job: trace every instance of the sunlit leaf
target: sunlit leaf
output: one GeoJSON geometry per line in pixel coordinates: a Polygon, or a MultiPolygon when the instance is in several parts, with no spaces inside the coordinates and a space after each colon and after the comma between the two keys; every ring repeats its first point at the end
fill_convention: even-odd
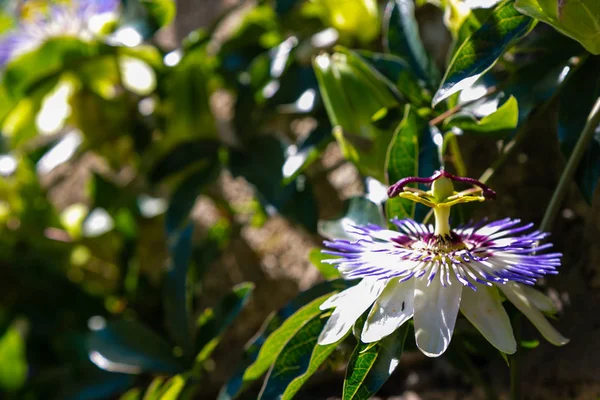
{"type": "Polygon", "coordinates": [[[0,386],[3,390],[10,391],[15,391],[21,388],[26,382],[28,374],[28,364],[26,355],[25,342],[22,331],[20,332],[17,325],[13,324],[3,334],[0,338],[0,386]]]}
{"type": "Polygon", "coordinates": [[[515,97],[511,96],[499,107],[492,113],[480,119],[478,119],[467,111],[464,113],[458,113],[444,121],[445,130],[451,127],[457,127],[468,132],[476,132],[490,134],[502,134],[509,130],[513,129],[518,125],[519,117],[518,113],[519,111],[518,103],[515,97]]]}
{"type": "Polygon", "coordinates": [[[453,58],[448,68],[440,86],[433,99],[434,106],[458,91],[470,86],[494,65],[502,54],[531,31],[535,24],[535,20],[519,13],[514,7],[513,2],[505,1],[496,7],[488,19],[459,48],[453,58]]]}
{"type": "Polygon", "coordinates": [[[600,2],[592,0],[517,0],[514,5],[519,11],[534,18],[541,20],[549,24],[564,34],[578,41],[590,52],[596,55],[600,54],[600,2]]]}
{"type": "Polygon", "coordinates": [[[285,345],[277,357],[266,378],[259,399],[263,400],[292,399],[302,386],[318,369],[337,346],[337,343],[323,346],[317,344],[318,336],[328,320],[320,314],[315,316],[298,330],[295,334],[285,345]]]}
{"type": "Polygon", "coordinates": [[[376,393],[387,380],[397,367],[404,348],[404,344],[409,328],[408,323],[406,323],[392,334],[373,345],[359,342],[350,358],[344,383],[343,400],[366,400],[376,393]]]}

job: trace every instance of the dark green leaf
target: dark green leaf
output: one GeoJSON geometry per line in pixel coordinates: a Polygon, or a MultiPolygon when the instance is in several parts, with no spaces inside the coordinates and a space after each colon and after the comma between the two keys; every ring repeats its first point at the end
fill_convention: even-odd
{"type": "Polygon", "coordinates": [[[342,279],[338,279],[319,284],[301,293],[284,307],[279,310],[268,317],[260,331],[250,343],[246,347],[243,359],[236,371],[222,389],[217,400],[230,400],[238,396],[246,387],[252,381],[259,378],[268,368],[277,355],[272,355],[269,360],[262,361],[260,369],[256,371],[250,380],[245,374],[246,369],[256,361],[260,351],[267,338],[281,326],[283,322],[307,304],[325,295],[338,291],[344,290],[352,286],[357,281],[349,281],[342,279]]]}
{"type": "Polygon", "coordinates": [[[301,308],[294,314],[283,322],[280,327],[269,336],[262,347],[255,362],[246,369],[244,376],[244,380],[254,380],[259,378],[271,365],[289,341],[310,321],[316,316],[321,314],[319,307],[331,294],[327,294],[314,300],[301,308]]]}
{"type": "MultiPolygon", "coordinates": [[[[390,185],[405,177],[419,175],[419,131],[418,116],[412,107],[408,105],[404,114],[404,118],[396,130],[389,147],[386,162],[387,180],[390,185]]],[[[415,203],[406,199],[396,198],[391,198],[386,203],[386,214],[388,218],[394,217],[403,218],[407,217],[412,218],[415,212],[415,203]]]]}
{"type": "MultiPolygon", "coordinates": [[[[414,107],[407,105],[405,111],[403,120],[398,126],[388,149],[386,160],[387,182],[392,184],[407,176],[431,176],[435,170],[440,169],[440,151],[438,143],[442,142],[442,136],[438,129],[429,125],[427,121],[420,117],[414,107]]],[[[413,218],[422,219],[427,211],[424,207],[420,207],[413,202],[400,198],[392,198],[387,201],[385,208],[387,218],[413,218]]]]}
{"type": "Polygon", "coordinates": [[[418,25],[415,16],[413,0],[390,0],[386,8],[384,18],[384,36],[385,40],[384,45],[389,52],[402,58],[408,62],[416,76],[427,83],[432,87],[436,86],[439,81],[439,71],[432,60],[427,53],[420,39],[418,25]]]}
{"type": "MultiPolygon", "coordinates": [[[[569,158],[586,124],[588,115],[600,95],[600,76],[598,72],[600,68],[600,60],[596,57],[588,59],[567,81],[560,97],[559,106],[558,136],[563,154],[569,158]]],[[[600,126],[598,128],[578,167],[575,175],[575,179],[586,201],[591,205],[594,192],[600,176],[600,126]]]]}
{"type": "Polygon", "coordinates": [[[318,314],[305,324],[286,344],[278,356],[270,370],[260,394],[259,399],[264,400],[292,399],[305,382],[312,376],[337,346],[337,343],[323,346],[317,344],[318,337],[327,320],[322,314],[318,314]]]}
{"type": "Polygon", "coordinates": [[[199,318],[197,324],[198,332],[196,342],[196,348],[198,352],[196,361],[200,363],[204,362],[210,355],[220,340],[221,335],[243,309],[247,302],[254,288],[254,284],[247,282],[235,286],[230,294],[226,295],[214,309],[207,309],[199,318]]]}
{"type": "Polygon", "coordinates": [[[343,400],[366,400],[376,393],[387,380],[396,368],[403,351],[405,341],[410,324],[406,323],[389,336],[380,341],[375,345],[359,342],[352,355],[349,362],[344,383],[343,400]]]}
{"type": "Polygon", "coordinates": [[[172,22],[175,16],[176,8],[174,0],[128,0],[123,2],[124,6],[121,19],[122,26],[132,28],[139,33],[142,38],[149,39],[156,31],[172,22]]]}
{"type": "Polygon", "coordinates": [[[516,42],[529,33],[535,24],[535,20],[518,12],[511,1],[505,1],[496,7],[490,16],[473,35],[460,46],[453,58],[448,68],[440,86],[433,99],[434,106],[451,95],[471,85],[493,66],[506,50],[513,46],[516,42]]]}
{"type": "Polygon", "coordinates": [[[332,239],[334,238],[338,239],[351,238],[347,232],[348,228],[354,225],[361,225],[374,224],[378,226],[385,226],[385,221],[380,206],[365,197],[353,197],[344,201],[344,211],[340,218],[332,220],[320,220],[319,223],[318,231],[321,236],[332,239]]]}
{"type": "Polygon", "coordinates": [[[316,230],[317,220],[317,209],[311,186],[302,175],[289,184],[282,186],[284,158],[286,146],[282,141],[273,137],[263,137],[255,140],[249,144],[245,152],[232,152],[230,159],[230,170],[234,176],[242,176],[256,188],[257,197],[267,209],[272,208],[287,217],[302,224],[312,231],[316,230]],[[264,154],[270,154],[266,158],[264,154]]]}
{"type": "Polygon", "coordinates": [[[170,345],[153,331],[137,322],[122,320],[108,322],[102,327],[89,333],[87,340],[87,346],[89,358],[96,366],[107,371],[131,374],[139,374],[143,372],[148,372],[174,374],[183,371],[182,364],[173,356],[170,345]]]}
{"type": "Polygon", "coordinates": [[[404,60],[397,56],[390,54],[375,53],[368,51],[359,51],[357,53],[382,75],[386,79],[386,83],[399,91],[411,104],[427,106],[431,101],[431,94],[425,89],[421,87],[417,78],[413,73],[410,67],[404,60]]]}
{"type": "Polygon", "coordinates": [[[187,279],[192,249],[192,242],[193,224],[188,224],[185,228],[170,233],[169,238],[169,250],[170,258],[165,279],[163,298],[165,310],[165,319],[167,329],[172,338],[182,349],[184,354],[188,360],[193,356],[192,335],[192,323],[190,319],[191,309],[191,302],[189,294],[190,286],[187,279]]]}
{"type": "Polygon", "coordinates": [[[152,182],[156,183],[172,175],[180,172],[187,168],[203,163],[207,165],[214,161],[218,156],[220,145],[217,141],[209,140],[197,140],[180,144],[156,162],[151,171],[149,177],[152,182]]]}
{"type": "Polygon", "coordinates": [[[220,170],[220,166],[216,159],[210,159],[211,164],[204,167],[200,170],[191,174],[180,184],[172,195],[166,215],[165,223],[168,236],[177,231],[187,220],[197,198],[205,187],[216,179],[220,170]]]}

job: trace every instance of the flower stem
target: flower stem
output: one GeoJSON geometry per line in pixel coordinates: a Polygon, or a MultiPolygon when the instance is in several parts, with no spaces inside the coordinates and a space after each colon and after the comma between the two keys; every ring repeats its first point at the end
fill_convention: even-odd
{"type": "MultiPolygon", "coordinates": [[[[509,357],[510,363],[510,400],[521,400],[522,398],[521,390],[520,367],[520,354],[518,350],[517,352],[509,357]]],[[[521,333],[520,335],[521,327],[521,317],[518,313],[513,319],[512,323],[515,336],[517,343],[520,341],[521,333]]]]}
{"type": "Polygon", "coordinates": [[[600,96],[593,107],[589,115],[585,126],[569,158],[548,206],[544,215],[540,228],[541,231],[549,231],[553,223],[569,187],[572,182],[573,177],[590,142],[594,135],[596,129],[600,123],[600,96]]]}

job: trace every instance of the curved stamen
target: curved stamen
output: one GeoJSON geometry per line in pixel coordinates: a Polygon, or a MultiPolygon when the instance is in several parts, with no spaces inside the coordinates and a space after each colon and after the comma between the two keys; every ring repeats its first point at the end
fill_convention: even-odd
{"type": "Polygon", "coordinates": [[[457,182],[466,183],[477,187],[481,189],[484,198],[489,199],[496,199],[496,193],[486,185],[479,181],[473,178],[456,176],[447,172],[443,169],[434,172],[432,176],[427,178],[415,177],[405,177],[389,187],[388,192],[388,197],[392,198],[404,191],[404,189],[408,184],[413,183],[430,184],[441,177],[444,177],[457,182]]]}

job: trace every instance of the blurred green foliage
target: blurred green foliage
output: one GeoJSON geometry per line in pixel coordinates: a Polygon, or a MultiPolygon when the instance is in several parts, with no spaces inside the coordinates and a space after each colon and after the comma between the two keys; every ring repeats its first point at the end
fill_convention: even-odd
{"type": "MultiPolygon", "coordinates": [[[[224,173],[243,178],[253,187],[256,202],[248,206],[256,223],[278,213],[311,234],[338,237],[348,223],[384,224],[390,216],[425,218],[424,211],[368,194],[348,200],[340,218],[320,222],[311,167],[334,141],[347,161],[377,188],[409,175],[430,175],[442,165],[466,174],[457,139],[491,138],[502,141],[503,151],[527,132],[525,121],[559,95],[559,139],[565,156],[570,156],[598,92],[598,60],[574,42],[518,12],[531,2],[506,0],[487,9],[466,9],[453,0],[437,2],[453,41],[446,66],[436,62],[422,39],[413,0],[261,0],[255,6],[229,10],[210,28],[193,31],[176,49],[161,47],[154,34],[174,21],[176,10],[171,0],[122,0],[117,17],[99,36],[50,35],[27,51],[9,59],[3,68],[0,95],[0,263],[3,272],[0,295],[0,397],[10,399],[158,399],[199,398],[215,347],[251,297],[253,283],[240,283],[219,301],[200,297],[204,271],[215,262],[240,230],[235,215],[243,212],[227,202],[215,184],[224,173]],[[199,195],[213,202],[219,219],[200,240],[189,217],[199,195]],[[293,128],[298,121],[308,121],[309,129],[301,135],[293,128]],[[225,35],[218,30],[227,18],[233,18],[225,35]]],[[[328,281],[310,289],[273,314],[246,349],[243,360],[219,395],[222,400],[235,398],[267,372],[261,399],[291,398],[336,349],[314,347],[327,313],[317,308],[329,295],[350,286],[313,251],[310,258],[328,281]]],[[[405,330],[373,347],[359,344],[351,357],[343,398],[364,399],[377,391],[393,371],[404,346],[405,330]]],[[[590,202],[600,174],[598,140],[595,136],[575,177],[586,199],[590,202]]],[[[19,8],[5,6],[0,18],[0,30],[8,35],[24,17],[19,8]]],[[[474,355],[490,353],[484,344],[473,350],[474,355]]],[[[557,28],[579,38],[569,27],[557,28]]]]}

